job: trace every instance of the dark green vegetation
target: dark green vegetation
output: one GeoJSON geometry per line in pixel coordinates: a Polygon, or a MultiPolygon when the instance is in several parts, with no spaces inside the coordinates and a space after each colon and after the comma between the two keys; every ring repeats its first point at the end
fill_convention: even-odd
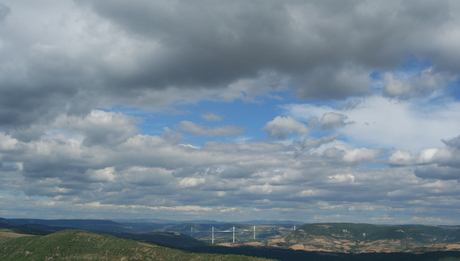
{"type": "Polygon", "coordinates": [[[135,240],[152,243],[160,245],[168,246],[185,249],[193,247],[205,245],[205,243],[192,237],[175,232],[165,231],[156,231],[145,233],[130,233],[118,232],[102,231],[101,234],[108,234],[120,238],[135,240]]]}
{"type": "Polygon", "coordinates": [[[230,254],[254,256],[276,259],[282,261],[460,261],[460,252],[451,251],[445,252],[429,252],[421,254],[407,253],[370,253],[352,254],[340,253],[314,252],[279,248],[261,247],[230,247],[208,246],[193,248],[195,252],[209,253],[230,254]]]}
{"type": "Polygon", "coordinates": [[[245,256],[212,254],[202,253],[194,253],[131,240],[122,239],[107,235],[102,235],[80,230],[66,230],[43,236],[28,236],[13,238],[0,243],[0,260],[70,260],[154,260],[211,260],[246,261],[267,260],[265,259],[245,256]]]}

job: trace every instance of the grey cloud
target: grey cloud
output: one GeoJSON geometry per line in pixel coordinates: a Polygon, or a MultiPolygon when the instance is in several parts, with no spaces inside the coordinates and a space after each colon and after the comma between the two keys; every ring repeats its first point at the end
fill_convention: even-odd
{"type": "MultiPolygon", "coordinates": [[[[460,8],[456,2],[439,3],[386,1],[371,5],[364,1],[355,1],[338,4],[330,2],[226,1],[217,2],[201,1],[129,1],[62,1],[57,5],[44,5],[42,9],[16,1],[10,4],[12,12],[7,15],[17,23],[4,23],[0,33],[5,42],[0,73],[5,76],[0,83],[0,121],[3,128],[14,129],[19,126],[28,126],[32,123],[51,122],[63,109],[72,115],[85,115],[93,108],[118,104],[155,109],[162,109],[178,101],[194,102],[205,99],[245,99],[243,92],[235,94],[234,85],[244,79],[257,80],[262,72],[273,71],[276,79],[288,78],[291,84],[280,84],[268,89],[266,84],[254,85],[244,90],[252,95],[263,95],[274,90],[297,89],[299,98],[314,99],[337,99],[369,93],[369,73],[405,62],[407,49],[419,57],[431,59],[439,72],[427,74],[436,84],[446,70],[456,75],[460,70],[455,38],[449,28],[458,24],[457,17],[444,15],[460,8]],[[37,18],[33,23],[22,9],[37,12],[37,18]]],[[[4,5],[2,10],[5,15],[8,8],[4,5]]],[[[435,84],[424,89],[437,88],[435,84]]]]}
{"type": "Polygon", "coordinates": [[[299,87],[298,97],[303,98],[336,99],[342,99],[350,96],[361,95],[368,93],[370,86],[370,80],[369,76],[370,72],[347,65],[342,68],[330,66],[316,68],[310,72],[299,78],[299,87]]]}
{"type": "Polygon", "coordinates": [[[273,60],[274,57],[264,55],[266,49],[273,49],[281,46],[282,31],[286,14],[278,11],[277,5],[270,4],[264,10],[260,10],[260,5],[253,3],[224,2],[219,4],[198,1],[193,3],[169,2],[164,1],[148,2],[135,2],[128,5],[121,1],[113,2],[89,2],[95,11],[124,29],[130,35],[145,37],[158,41],[164,50],[164,54],[159,56],[150,56],[143,60],[145,68],[153,68],[153,70],[140,70],[124,78],[113,76],[117,79],[111,83],[120,86],[120,83],[140,88],[147,86],[154,88],[164,88],[169,85],[190,86],[207,86],[212,87],[230,83],[239,78],[254,76],[261,69],[258,64],[262,60],[273,60]],[[260,45],[267,46],[260,49],[253,48],[260,45]],[[272,12],[279,13],[275,16],[271,16],[272,12]]]}
{"type": "MultiPolygon", "coordinates": [[[[11,28],[9,23],[1,33],[8,41],[3,47],[3,51],[9,54],[1,57],[0,73],[4,76],[1,81],[0,96],[0,117],[1,127],[11,130],[29,128],[31,123],[48,124],[62,111],[77,112],[74,105],[94,105],[91,98],[85,95],[86,91],[87,77],[84,72],[83,66],[79,63],[84,61],[73,59],[61,53],[41,47],[39,43],[33,43],[41,39],[24,39],[8,31],[21,30],[22,28],[11,28]]],[[[79,112],[88,113],[92,106],[82,106],[79,112]]]]}
{"type": "Polygon", "coordinates": [[[135,167],[131,167],[124,172],[126,172],[125,177],[127,182],[137,185],[142,186],[159,186],[166,185],[172,182],[174,182],[173,177],[171,174],[172,171],[167,170],[160,168],[155,168],[135,167]]]}
{"type": "MultiPolygon", "coordinates": [[[[55,109],[64,108],[67,102],[76,90],[68,90],[56,88],[56,89],[40,86],[29,86],[25,88],[21,86],[10,86],[11,89],[0,88],[0,104],[2,104],[0,108],[0,119],[2,127],[12,130],[18,128],[26,128],[30,126],[30,123],[37,122],[43,124],[50,123],[58,114],[55,109]]],[[[23,137],[18,134],[18,138],[23,137]]]]}
{"type": "Polygon", "coordinates": [[[330,159],[334,160],[338,160],[337,161],[342,159],[345,153],[343,153],[345,152],[336,148],[328,148],[323,152],[323,156],[330,159]]]}
{"type": "Polygon", "coordinates": [[[319,124],[323,130],[330,130],[346,126],[347,124],[351,124],[353,122],[345,122],[345,121],[348,117],[345,115],[337,113],[331,112],[329,113],[325,113],[322,117],[319,123],[319,124]]]}
{"type": "Polygon", "coordinates": [[[257,173],[258,168],[257,167],[259,166],[228,166],[225,168],[220,172],[219,171],[219,176],[225,179],[232,179],[236,178],[240,179],[244,178],[248,178],[252,175],[256,173],[257,173]]]}
{"type": "Polygon", "coordinates": [[[11,12],[11,8],[6,5],[2,3],[0,3],[0,21],[4,20],[9,14],[11,12]]]}
{"type": "Polygon", "coordinates": [[[182,2],[155,1],[151,2],[136,1],[128,3],[121,1],[75,1],[80,4],[89,6],[98,14],[120,27],[131,37],[144,37],[158,44],[163,51],[161,55],[149,55],[140,61],[142,69],[123,75],[109,75],[114,79],[110,85],[117,85],[121,88],[128,85],[138,88],[164,88],[169,85],[176,86],[191,86],[224,87],[238,79],[255,77],[261,70],[270,69],[288,74],[296,78],[299,85],[299,98],[343,98],[349,96],[365,94],[369,89],[369,74],[376,68],[383,68],[403,62],[403,54],[410,46],[427,57],[433,48],[438,48],[434,42],[421,41],[429,33],[441,37],[436,31],[437,27],[453,22],[442,15],[445,11],[457,7],[450,4],[438,4],[435,8],[428,3],[417,4],[416,12],[410,3],[391,2],[374,6],[362,1],[343,3],[340,8],[328,2],[289,2],[281,3],[274,1],[253,2],[241,1],[223,1],[218,4],[206,1],[182,2]],[[426,10],[430,10],[432,20],[426,18],[426,10]],[[379,17],[393,17],[390,22],[379,17]]]}
{"type": "Polygon", "coordinates": [[[330,143],[331,142],[339,138],[340,138],[340,134],[335,133],[330,136],[321,138],[319,139],[313,139],[305,138],[303,142],[302,143],[302,147],[306,149],[317,148],[324,144],[330,143]]]}
{"type": "Polygon", "coordinates": [[[186,177],[194,174],[199,171],[203,171],[202,170],[201,168],[191,167],[193,166],[189,166],[187,167],[183,167],[177,168],[173,170],[172,175],[175,177],[186,177]]]}
{"type": "Polygon", "coordinates": [[[0,162],[0,171],[9,172],[14,172],[18,170],[18,169],[17,165],[13,164],[7,164],[3,162],[0,162]]]}
{"type": "Polygon", "coordinates": [[[446,144],[448,146],[455,149],[460,150],[460,136],[457,136],[457,137],[447,140],[442,140],[442,142],[446,144]]]}
{"type": "Polygon", "coordinates": [[[437,164],[429,164],[431,165],[423,166],[418,166],[416,170],[415,171],[415,175],[421,178],[432,179],[448,180],[451,179],[460,179],[460,168],[445,166],[440,166],[437,164]]]}
{"type": "Polygon", "coordinates": [[[331,160],[330,164],[347,165],[373,164],[377,163],[377,158],[384,155],[387,151],[382,149],[378,150],[374,150],[365,148],[358,148],[352,149],[339,146],[336,146],[331,148],[326,149],[321,155],[325,158],[331,160]]]}

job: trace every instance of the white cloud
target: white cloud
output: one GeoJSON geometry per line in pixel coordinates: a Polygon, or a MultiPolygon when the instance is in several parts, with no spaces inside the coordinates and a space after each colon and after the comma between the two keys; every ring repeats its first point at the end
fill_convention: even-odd
{"type": "Polygon", "coordinates": [[[402,80],[396,79],[392,73],[385,73],[384,76],[384,92],[386,95],[393,96],[405,96],[409,95],[411,91],[411,87],[409,83],[404,83],[402,80]]]}
{"type": "Polygon", "coordinates": [[[308,127],[304,124],[295,120],[289,116],[285,117],[277,116],[273,120],[268,122],[262,129],[268,132],[268,133],[271,138],[275,138],[283,140],[287,138],[288,134],[306,134],[308,131],[308,127]]]}
{"type": "Polygon", "coordinates": [[[212,113],[208,113],[206,114],[202,114],[201,117],[207,121],[214,121],[212,122],[218,121],[222,121],[223,119],[223,117],[212,113]]]}
{"type": "Polygon", "coordinates": [[[107,182],[114,181],[115,177],[115,168],[113,167],[107,167],[107,168],[96,170],[94,170],[90,169],[86,171],[86,175],[87,175],[89,180],[93,182],[107,182]]]}
{"type": "Polygon", "coordinates": [[[343,159],[346,162],[354,163],[365,162],[370,162],[376,158],[377,157],[382,156],[385,152],[386,151],[378,150],[372,150],[365,148],[359,148],[351,150],[346,150],[343,159]]]}
{"type": "Polygon", "coordinates": [[[355,182],[355,177],[353,175],[349,174],[339,174],[332,176],[328,176],[329,179],[334,182],[341,182],[339,183],[346,182],[351,182],[351,183],[355,182]]]}
{"type": "Polygon", "coordinates": [[[181,187],[187,188],[188,187],[195,187],[204,183],[205,183],[205,179],[203,178],[188,177],[186,178],[181,179],[179,183],[181,187]]]}
{"type": "Polygon", "coordinates": [[[349,108],[341,108],[337,109],[327,106],[317,106],[310,104],[293,104],[284,106],[286,113],[296,119],[307,121],[314,117],[320,118],[320,116],[331,112],[346,115],[348,120],[354,123],[337,130],[349,143],[358,147],[407,149],[415,152],[428,147],[435,147],[439,146],[442,139],[458,136],[458,131],[460,128],[460,114],[453,112],[460,111],[460,103],[453,101],[447,101],[442,104],[431,103],[418,100],[395,101],[381,96],[371,96],[366,98],[360,99],[356,106],[349,108]]]}

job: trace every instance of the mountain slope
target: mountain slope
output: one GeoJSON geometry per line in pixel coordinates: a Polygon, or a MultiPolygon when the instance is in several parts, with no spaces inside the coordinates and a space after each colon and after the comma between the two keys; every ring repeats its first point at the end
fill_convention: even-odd
{"type": "Polygon", "coordinates": [[[201,254],[185,252],[183,251],[135,241],[122,239],[107,235],[102,235],[80,230],[66,230],[43,236],[33,236],[16,238],[8,240],[0,244],[0,260],[70,260],[123,260],[127,261],[132,260],[176,260],[180,261],[187,260],[226,260],[230,261],[235,260],[241,261],[264,260],[268,260],[266,259],[232,255],[201,254]]]}

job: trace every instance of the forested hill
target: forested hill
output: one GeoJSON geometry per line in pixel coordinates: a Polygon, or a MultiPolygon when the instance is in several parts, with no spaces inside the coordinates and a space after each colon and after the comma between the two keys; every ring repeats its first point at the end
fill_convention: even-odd
{"type": "Polygon", "coordinates": [[[107,235],[96,234],[91,232],[79,230],[65,230],[44,236],[23,236],[0,241],[0,260],[7,260],[11,261],[18,260],[24,261],[31,260],[70,260],[122,260],[129,261],[141,260],[143,261],[156,260],[187,261],[185,260],[204,261],[262,261],[268,259],[234,255],[226,255],[186,252],[181,250],[130,240],[122,239],[107,235]]]}

